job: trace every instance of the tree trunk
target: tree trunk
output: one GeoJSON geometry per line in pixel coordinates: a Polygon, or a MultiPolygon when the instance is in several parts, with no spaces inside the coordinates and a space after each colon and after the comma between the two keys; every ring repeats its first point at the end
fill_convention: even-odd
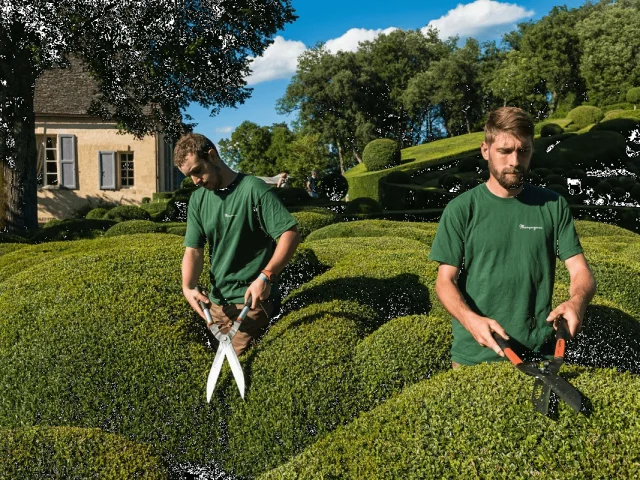
{"type": "Polygon", "coordinates": [[[344,166],[344,162],[341,144],[340,143],[339,141],[335,140],[334,142],[337,147],[338,151],[339,163],[340,167],[341,175],[344,175],[345,171],[344,166]]]}
{"type": "Polygon", "coordinates": [[[354,147],[353,152],[355,157],[357,161],[357,163],[362,163],[362,159],[360,155],[356,149],[354,147]]]}
{"type": "Polygon", "coordinates": [[[469,134],[471,134],[471,131],[470,124],[468,116],[467,111],[465,111],[465,118],[467,130],[468,135],[469,134]]]}
{"type": "Polygon", "coordinates": [[[0,215],[0,230],[21,234],[28,230],[37,228],[37,158],[35,136],[34,94],[36,77],[30,64],[31,53],[17,48],[3,40],[0,44],[0,215]]]}

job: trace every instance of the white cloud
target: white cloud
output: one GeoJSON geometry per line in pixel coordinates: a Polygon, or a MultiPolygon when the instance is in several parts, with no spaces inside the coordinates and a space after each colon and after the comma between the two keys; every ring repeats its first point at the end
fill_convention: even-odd
{"type": "Polygon", "coordinates": [[[216,127],[215,130],[216,133],[229,133],[233,131],[234,127],[230,126],[226,126],[222,127],[216,127]]]}
{"type": "Polygon", "coordinates": [[[494,27],[512,24],[535,14],[533,10],[528,10],[515,4],[498,2],[493,0],[477,0],[472,3],[464,4],[459,4],[445,15],[435,20],[430,21],[428,25],[421,30],[425,33],[430,26],[438,29],[440,38],[445,39],[451,36],[458,35],[462,37],[475,36],[481,33],[486,33],[494,27]]]}
{"type": "Polygon", "coordinates": [[[389,27],[385,29],[370,30],[359,28],[350,28],[345,34],[335,39],[331,39],[326,42],[325,46],[328,51],[335,54],[339,51],[355,52],[358,48],[359,42],[366,41],[372,41],[381,34],[387,34],[397,29],[396,27],[389,27]]]}
{"type": "Polygon", "coordinates": [[[276,36],[273,43],[267,48],[262,56],[253,59],[250,66],[253,73],[247,79],[247,84],[252,85],[267,81],[291,77],[296,71],[298,56],[302,54],[306,48],[303,42],[298,41],[286,40],[281,36],[276,36]]]}

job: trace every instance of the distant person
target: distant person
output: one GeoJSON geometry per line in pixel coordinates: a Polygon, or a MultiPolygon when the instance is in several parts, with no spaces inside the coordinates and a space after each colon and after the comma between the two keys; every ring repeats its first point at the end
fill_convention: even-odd
{"type": "Polygon", "coordinates": [[[318,185],[318,171],[313,169],[311,175],[308,179],[306,184],[306,188],[309,194],[313,198],[319,198],[318,185]]]}
{"type": "Polygon", "coordinates": [[[237,354],[244,352],[264,331],[279,302],[276,280],[292,257],[300,241],[294,217],[290,214],[270,187],[255,177],[233,171],[221,160],[213,143],[201,134],[187,134],[180,138],[174,149],[174,163],[184,175],[191,178],[196,186],[202,187],[192,193],[188,206],[187,229],[184,241],[185,251],[182,262],[182,282],[183,294],[193,309],[204,319],[198,300],[208,304],[214,323],[218,324],[222,333],[227,333],[248,298],[252,297],[251,309],[232,340],[233,347],[237,354]],[[211,286],[207,296],[197,289],[204,262],[204,245],[209,244],[210,270],[209,275],[211,286]]]}
{"type": "Polygon", "coordinates": [[[280,175],[279,179],[277,183],[277,188],[285,188],[289,186],[289,180],[288,173],[285,171],[280,174],[280,175]]]}
{"type": "Polygon", "coordinates": [[[575,336],[580,330],[587,306],[595,293],[596,284],[581,247],[567,202],[558,193],[523,182],[529,169],[534,145],[534,126],[530,117],[520,108],[504,107],[490,113],[484,128],[485,139],[481,146],[482,155],[488,161],[490,179],[450,201],[443,212],[429,257],[440,263],[436,284],[437,297],[453,318],[453,342],[451,353],[453,367],[497,360],[504,355],[492,336],[492,332],[511,340],[516,349],[531,350],[544,353],[550,347],[557,318],[561,315],[566,319],[570,335],[575,336]],[[569,299],[553,308],[552,301],[556,263],[556,257],[563,261],[570,275],[569,299]]]}

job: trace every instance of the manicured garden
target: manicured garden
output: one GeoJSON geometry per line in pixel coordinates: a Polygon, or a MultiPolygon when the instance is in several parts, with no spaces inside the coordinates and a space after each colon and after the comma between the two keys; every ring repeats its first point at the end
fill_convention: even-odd
{"type": "MultiPolygon", "coordinates": [[[[560,403],[555,421],[535,413],[530,402],[532,381],[505,363],[450,370],[451,324],[433,289],[438,265],[426,259],[438,224],[373,220],[305,225],[306,217],[300,216],[301,227],[309,232],[282,281],[286,296],[282,314],[259,344],[240,359],[248,382],[245,400],[240,399],[228,367],[224,369],[210,405],[205,398],[206,377],[215,353],[203,324],[183,299],[180,287],[181,236],[160,233],[137,234],[32,245],[5,243],[0,251],[0,359],[1,369],[0,445],[9,453],[0,459],[0,477],[28,478],[35,472],[72,472],[77,477],[107,468],[143,478],[175,477],[186,471],[219,471],[251,478],[428,478],[432,477],[529,478],[537,476],[632,478],[640,474],[638,376],[640,369],[640,236],[612,225],[578,221],[577,227],[600,288],[588,312],[583,333],[569,346],[568,363],[561,372],[588,397],[589,410],[579,415],[560,403]]],[[[558,269],[554,303],[568,297],[568,278],[563,268],[558,269]]]]}

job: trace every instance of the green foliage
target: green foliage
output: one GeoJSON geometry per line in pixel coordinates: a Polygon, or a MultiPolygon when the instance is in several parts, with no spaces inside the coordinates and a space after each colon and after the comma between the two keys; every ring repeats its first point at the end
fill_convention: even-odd
{"type": "Polygon", "coordinates": [[[459,189],[462,184],[462,180],[458,175],[454,174],[443,174],[439,179],[439,186],[446,191],[450,191],[454,189],[459,189]]]}
{"type": "Polygon", "coordinates": [[[26,479],[47,478],[82,479],[99,477],[113,479],[122,478],[165,479],[169,477],[169,473],[161,460],[148,445],[138,444],[116,435],[94,428],[90,429],[67,427],[29,427],[31,428],[0,429],[0,450],[3,454],[0,458],[0,478],[26,479]]]}
{"type": "Polygon", "coordinates": [[[184,226],[180,226],[166,227],[166,233],[170,234],[179,235],[184,237],[186,234],[186,228],[187,230],[186,223],[184,226]]]}
{"type": "Polygon", "coordinates": [[[110,210],[104,215],[103,219],[108,220],[113,220],[119,222],[127,220],[150,220],[150,214],[145,210],[138,206],[130,205],[120,205],[110,210]]]}
{"type": "Polygon", "coordinates": [[[542,127],[540,131],[541,136],[543,137],[547,137],[557,135],[564,133],[564,129],[559,125],[555,123],[548,123],[542,127]]]}
{"type": "Polygon", "coordinates": [[[340,223],[332,225],[316,231],[307,237],[308,242],[324,239],[339,238],[384,237],[405,238],[415,240],[428,245],[432,243],[437,228],[437,224],[424,223],[412,223],[396,221],[382,220],[368,220],[364,221],[359,221],[340,223]]]}
{"type": "Polygon", "coordinates": [[[169,200],[160,200],[162,201],[157,201],[140,205],[141,208],[149,213],[151,217],[149,218],[153,221],[164,221],[166,214],[166,210],[169,200]]]}
{"type": "Polygon", "coordinates": [[[158,202],[164,200],[169,200],[173,197],[173,192],[156,192],[152,193],[152,202],[158,202]]]}
{"type": "Polygon", "coordinates": [[[630,103],[635,105],[640,104],[640,87],[633,87],[628,90],[626,96],[626,100],[630,103]]]}
{"type": "Polygon", "coordinates": [[[376,201],[372,199],[365,197],[360,197],[350,201],[346,203],[344,214],[374,214],[382,212],[382,206],[376,201]]]}
{"type": "Polygon", "coordinates": [[[636,419],[640,411],[636,397],[640,382],[636,376],[613,371],[565,367],[561,372],[590,399],[590,415],[575,414],[563,401],[559,405],[558,418],[554,422],[534,411],[530,402],[532,380],[504,361],[446,372],[418,384],[321,440],[287,464],[263,475],[260,479],[331,478],[525,478],[546,477],[552,471],[566,478],[595,478],[606,477],[631,478],[638,475],[640,448],[635,440],[640,434],[640,427],[636,419]]]}
{"type": "Polygon", "coordinates": [[[462,157],[458,162],[458,172],[462,173],[465,172],[476,172],[479,165],[479,159],[475,156],[468,157],[462,157]]]}
{"type": "Polygon", "coordinates": [[[90,220],[103,219],[105,215],[109,210],[110,209],[99,207],[91,210],[87,213],[85,219],[90,220]]]}
{"type": "Polygon", "coordinates": [[[315,211],[301,211],[292,213],[297,222],[298,231],[303,240],[313,231],[334,223],[337,221],[336,215],[330,211],[326,211],[322,213],[315,211]]]}
{"type": "Polygon", "coordinates": [[[4,366],[0,382],[5,408],[0,408],[0,426],[13,427],[31,424],[81,426],[106,430],[141,443],[151,444],[156,452],[173,463],[206,461],[209,448],[219,438],[214,415],[206,403],[204,389],[213,354],[204,346],[206,337],[202,323],[183,298],[180,286],[180,263],[183,251],[182,240],[174,236],[157,234],[120,237],[35,246],[0,257],[2,272],[0,286],[0,362],[4,366]]]}
{"type": "Polygon", "coordinates": [[[180,189],[193,189],[197,188],[194,183],[191,177],[187,176],[188,177],[183,178],[180,184],[180,189]]]}
{"type": "Polygon", "coordinates": [[[165,212],[165,216],[169,221],[176,222],[186,222],[187,216],[188,205],[191,195],[195,190],[191,188],[182,188],[175,191],[172,197],[167,204],[165,212]]]}
{"type": "Polygon", "coordinates": [[[31,235],[30,240],[34,243],[68,240],[90,239],[102,236],[109,228],[113,226],[116,222],[112,220],[72,219],[68,219],[55,224],[47,228],[40,229],[31,235]]]}
{"type": "Polygon", "coordinates": [[[547,185],[547,189],[551,190],[559,194],[568,199],[571,197],[566,186],[566,183],[565,185],[561,184],[552,184],[554,183],[547,185]]]}
{"type": "Polygon", "coordinates": [[[400,150],[397,142],[391,139],[377,139],[368,143],[364,149],[362,157],[367,170],[371,172],[386,169],[400,164],[400,150]]]}
{"type": "Polygon", "coordinates": [[[105,237],[112,237],[122,235],[127,235],[149,233],[156,233],[162,231],[164,227],[163,226],[148,220],[125,220],[127,221],[120,222],[113,226],[105,233],[105,237]]]}
{"type": "Polygon", "coordinates": [[[574,125],[581,129],[589,125],[598,123],[600,121],[604,118],[604,114],[601,109],[593,106],[582,105],[573,109],[568,113],[567,117],[572,120],[574,125]]]}
{"type": "Polygon", "coordinates": [[[344,176],[338,173],[333,173],[323,177],[320,186],[321,191],[325,197],[332,201],[340,201],[347,195],[348,189],[348,183],[344,176]]]}
{"type": "Polygon", "coordinates": [[[412,184],[412,177],[407,172],[401,171],[393,171],[388,175],[382,178],[384,182],[390,184],[412,184]]]}
{"type": "Polygon", "coordinates": [[[629,118],[614,118],[603,121],[595,125],[592,129],[592,131],[611,131],[619,133],[625,138],[629,138],[634,130],[639,129],[640,131],[640,115],[637,120],[629,118]]]}
{"type": "Polygon", "coordinates": [[[567,170],[579,168],[586,171],[594,169],[619,168],[623,166],[623,162],[626,157],[626,148],[625,139],[618,133],[610,131],[602,130],[600,131],[592,131],[578,135],[565,133],[566,137],[560,136],[543,138],[536,140],[533,157],[531,162],[536,170],[540,167],[557,168],[567,170]],[[543,142],[547,142],[547,148],[543,142]],[[551,150],[546,152],[552,146],[551,150]]]}
{"type": "Polygon", "coordinates": [[[0,244],[7,243],[29,243],[31,242],[27,239],[19,235],[5,232],[0,232],[0,244]]]}
{"type": "Polygon", "coordinates": [[[273,190],[279,198],[286,207],[291,207],[296,206],[307,205],[311,202],[311,198],[306,190],[307,189],[296,187],[289,187],[285,188],[277,188],[273,190]]]}
{"type": "Polygon", "coordinates": [[[306,244],[301,244],[296,250],[293,257],[280,275],[279,282],[279,287],[282,298],[285,298],[288,294],[313,278],[326,270],[325,266],[321,264],[314,251],[306,246],[306,244]]]}
{"type": "Polygon", "coordinates": [[[450,367],[451,321],[449,315],[412,315],[393,319],[385,324],[358,344],[354,360],[354,369],[358,372],[359,384],[359,395],[365,398],[368,404],[375,405],[385,401],[408,385],[414,384],[450,367]],[[399,349],[399,339],[403,340],[399,349]]]}
{"type": "Polygon", "coordinates": [[[563,185],[566,187],[567,183],[566,179],[564,176],[556,174],[551,174],[549,175],[544,177],[543,181],[548,185],[555,184],[559,185],[563,185]]]}

